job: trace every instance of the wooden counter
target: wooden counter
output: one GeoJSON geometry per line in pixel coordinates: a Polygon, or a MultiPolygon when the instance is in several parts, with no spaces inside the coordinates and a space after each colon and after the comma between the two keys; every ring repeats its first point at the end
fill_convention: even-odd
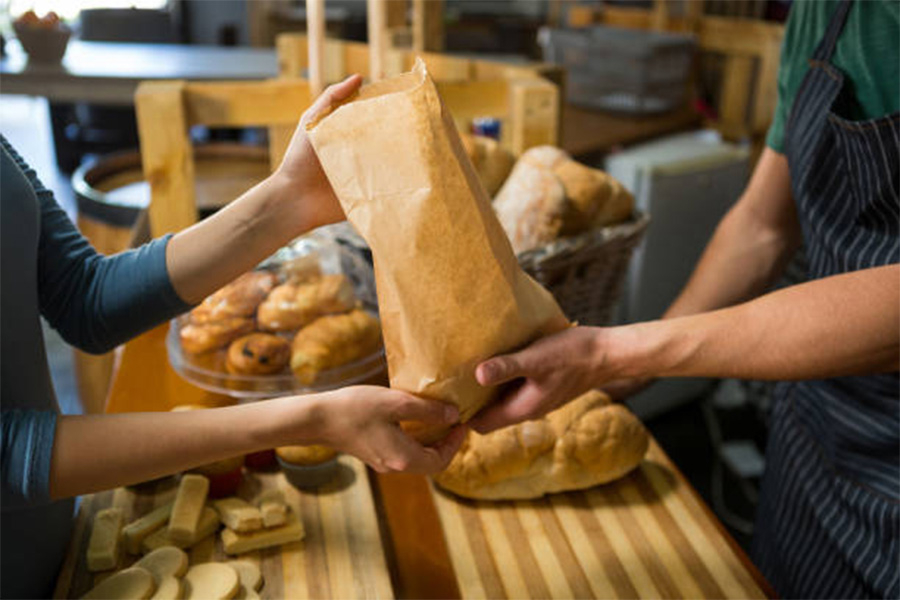
{"type": "MultiPolygon", "coordinates": [[[[494,503],[463,501],[434,490],[426,478],[407,474],[377,475],[368,472],[393,594],[400,598],[616,597],[729,597],[761,598],[774,593],[665,454],[654,442],[639,470],[614,484],[535,501],[494,503]]],[[[145,334],[121,355],[107,405],[107,412],[166,410],[175,404],[192,403],[219,405],[230,402],[227,398],[200,390],[181,380],[168,364],[164,344],[167,325],[145,334]]],[[[285,581],[282,597],[325,597],[310,587],[294,589],[285,581]]],[[[309,539],[307,547],[292,554],[300,561],[303,554],[322,551],[309,539]]],[[[319,573],[307,568],[305,578],[330,578],[327,568],[319,573]]],[[[272,597],[264,587],[262,597],[272,597]]],[[[359,577],[353,570],[346,577],[359,577]]]]}
{"type": "Polygon", "coordinates": [[[660,115],[632,116],[592,110],[564,103],[561,118],[562,122],[560,146],[574,156],[602,153],[607,153],[619,146],[630,145],[657,137],[700,127],[703,119],[689,105],[660,115]]]}

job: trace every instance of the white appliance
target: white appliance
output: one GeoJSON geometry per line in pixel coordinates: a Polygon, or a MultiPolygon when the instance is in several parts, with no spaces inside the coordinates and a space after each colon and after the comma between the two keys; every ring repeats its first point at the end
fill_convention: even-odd
{"type": "MultiPolygon", "coordinates": [[[[604,168],[634,194],[637,208],[649,214],[652,219],[645,237],[632,259],[617,320],[626,323],[658,319],[677,296],[686,283],[719,221],[743,191],[749,172],[749,152],[747,148],[724,142],[716,131],[697,131],[669,137],[631,148],[607,158],[604,168]]],[[[705,379],[672,379],[659,382],[627,402],[641,419],[657,415],[699,395],[712,381],[705,379]]]]}

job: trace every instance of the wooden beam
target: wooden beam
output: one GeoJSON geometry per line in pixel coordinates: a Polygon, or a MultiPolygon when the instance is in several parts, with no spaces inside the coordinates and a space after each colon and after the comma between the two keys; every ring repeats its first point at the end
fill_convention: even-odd
{"type": "Polygon", "coordinates": [[[286,78],[295,78],[302,77],[309,63],[307,35],[290,32],[278,35],[276,39],[276,45],[279,73],[279,77],[286,78]]]}
{"type": "Polygon", "coordinates": [[[369,79],[374,82],[383,78],[385,74],[385,67],[384,63],[386,40],[386,20],[384,0],[367,0],[367,15],[369,58],[369,79]]]}
{"type": "Polygon", "coordinates": [[[559,89],[554,85],[542,79],[534,78],[523,80],[514,80],[510,82],[510,105],[509,128],[510,132],[509,145],[514,155],[518,156],[531,147],[542,145],[559,145],[560,106],[559,89]]]}
{"type": "Polygon", "coordinates": [[[185,92],[186,112],[189,124],[217,127],[233,127],[271,125],[294,125],[311,102],[310,86],[305,80],[272,80],[261,82],[216,82],[187,84],[185,92]]]}
{"type": "Polygon", "coordinates": [[[425,52],[426,46],[426,12],[425,8],[426,0],[412,0],[412,50],[416,53],[420,53],[425,52]]]}
{"type": "Polygon", "coordinates": [[[749,133],[748,122],[749,109],[753,92],[753,84],[755,61],[754,57],[741,55],[727,56],[723,76],[722,93],[719,105],[720,122],[719,129],[725,137],[731,140],[738,140],[745,136],[749,133]]]}
{"type": "Polygon", "coordinates": [[[195,203],[194,166],[188,131],[189,124],[184,101],[186,85],[185,81],[157,81],[140,83],[135,94],[135,105],[139,134],[143,173],[150,186],[151,200],[148,210],[151,232],[154,237],[179,231],[197,222],[197,212],[195,203]]]}
{"type": "Polygon", "coordinates": [[[325,88],[323,70],[325,34],[324,0],[306,0],[307,31],[308,43],[308,56],[309,74],[308,78],[312,97],[318,97],[325,88]]]}

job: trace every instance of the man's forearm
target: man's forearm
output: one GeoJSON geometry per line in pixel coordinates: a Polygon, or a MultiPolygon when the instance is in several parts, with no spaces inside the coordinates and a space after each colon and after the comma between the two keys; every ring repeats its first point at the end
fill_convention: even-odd
{"type": "Polygon", "coordinates": [[[288,398],[213,410],[60,417],[57,426],[50,471],[50,493],[52,498],[61,498],[141,482],[233,456],[290,443],[315,443],[320,425],[315,396],[288,398]]]}
{"type": "Polygon", "coordinates": [[[599,331],[600,347],[609,348],[612,355],[604,358],[614,371],[625,377],[731,377],[776,380],[793,380],[896,371],[900,360],[900,266],[892,265],[844,274],[786,288],[733,307],[705,313],[599,331]]]}
{"type": "Polygon", "coordinates": [[[768,286],[781,272],[800,244],[800,232],[795,210],[790,194],[789,174],[785,157],[766,148],[744,194],[721,221],[684,289],[662,318],[671,318],[714,310],[749,300],[764,292],[768,286]]]}

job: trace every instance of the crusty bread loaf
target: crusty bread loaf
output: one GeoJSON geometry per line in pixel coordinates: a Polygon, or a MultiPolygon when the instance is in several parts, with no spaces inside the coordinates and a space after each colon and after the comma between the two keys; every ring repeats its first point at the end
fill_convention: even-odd
{"type": "Polygon", "coordinates": [[[515,252],[519,253],[548,244],[562,237],[625,221],[632,213],[633,197],[621,184],[605,172],[585,166],[571,159],[563,150],[550,146],[541,146],[527,150],[520,158],[494,200],[493,207],[511,242],[515,252]]]}
{"type": "Polygon", "coordinates": [[[493,205],[498,218],[509,238],[514,252],[519,253],[554,241],[561,235],[569,205],[563,186],[551,170],[538,166],[523,158],[517,162],[512,172],[495,199],[493,205]]]}
{"type": "Polygon", "coordinates": [[[443,488],[464,497],[490,500],[539,498],[545,494],[586,488],[622,477],[638,465],[646,452],[649,441],[647,433],[640,421],[622,405],[612,404],[606,395],[595,390],[579,397],[541,419],[505,428],[483,436],[470,432],[459,452],[446,470],[435,477],[435,482],[443,488]]]}
{"type": "Polygon", "coordinates": [[[563,234],[574,233],[593,227],[599,227],[624,221],[631,215],[633,207],[633,196],[615,179],[603,171],[586,166],[572,160],[567,160],[556,165],[553,171],[564,187],[565,195],[571,204],[574,214],[570,215],[564,226],[563,234]]]}
{"type": "Polygon", "coordinates": [[[463,146],[488,194],[492,197],[496,194],[510,173],[515,161],[513,155],[495,140],[484,136],[477,136],[462,134],[461,139],[463,146]]]}

